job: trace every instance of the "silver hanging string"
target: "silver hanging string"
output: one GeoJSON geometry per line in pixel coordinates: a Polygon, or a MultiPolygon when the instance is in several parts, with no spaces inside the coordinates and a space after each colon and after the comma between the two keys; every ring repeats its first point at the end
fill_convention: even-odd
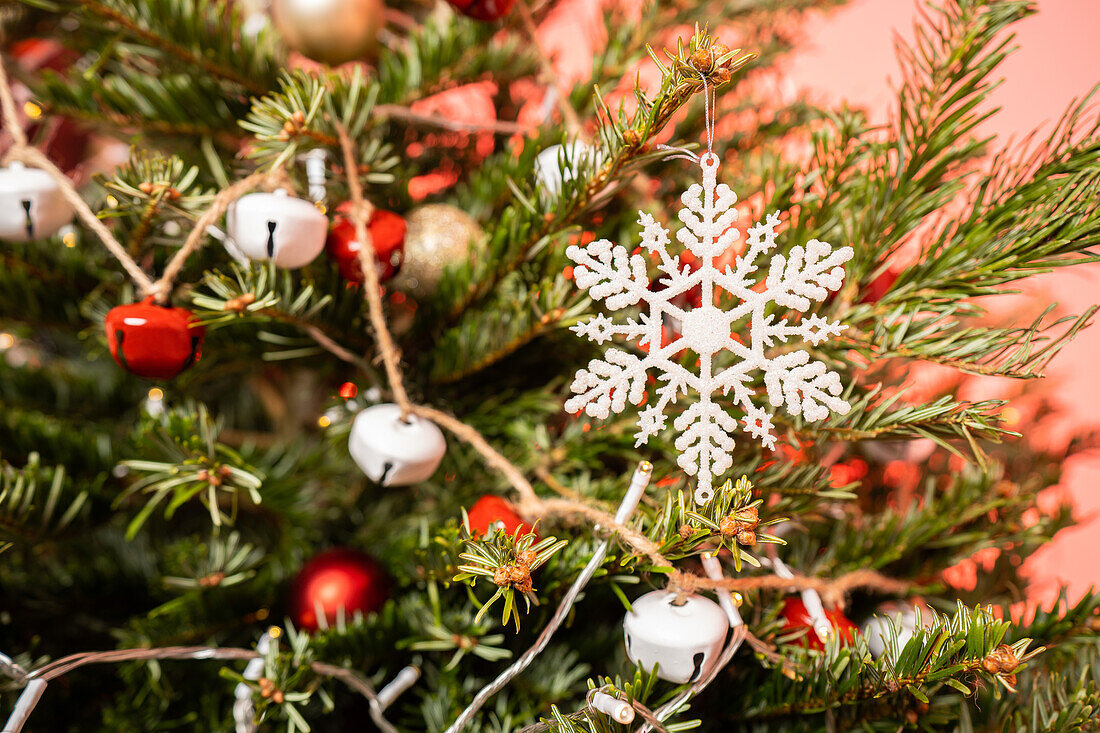
{"type": "MultiPolygon", "coordinates": [[[[715,124],[716,90],[710,87],[705,74],[697,70],[703,86],[704,112],[704,120],[707,143],[707,155],[713,155],[715,124]]],[[[681,158],[702,166],[702,157],[688,149],[681,146],[672,146],[664,144],[657,144],[656,149],[673,153],[665,158],[672,159],[681,158]]]]}

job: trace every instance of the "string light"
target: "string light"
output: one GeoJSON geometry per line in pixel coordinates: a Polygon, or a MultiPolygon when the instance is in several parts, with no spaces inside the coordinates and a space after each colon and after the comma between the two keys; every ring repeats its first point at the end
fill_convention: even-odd
{"type": "Polygon", "coordinates": [[[318,418],[317,424],[321,427],[324,428],[328,427],[331,423],[331,419],[326,415],[322,415],[322,416],[318,418]]]}
{"type": "Polygon", "coordinates": [[[43,113],[42,107],[31,101],[27,101],[24,105],[24,111],[27,116],[32,119],[37,119],[41,117],[43,113]]]}
{"type": "Polygon", "coordinates": [[[15,338],[12,334],[4,332],[6,333],[0,333],[0,350],[6,350],[12,347],[15,343],[15,338]]]}
{"type": "Polygon", "coordinates": [[[74,248],[76,245],[76,236],[74,232],[70,231],[63,235],[62,240],[63,244],[68,248],[74,248]]]}
{"type": "Polygon", "coordinates": [[[162,400],[164,395],[163,390],[157,387],[152,387],[148,392],[148,399],[154,402],[158,402],[162,400]]]}

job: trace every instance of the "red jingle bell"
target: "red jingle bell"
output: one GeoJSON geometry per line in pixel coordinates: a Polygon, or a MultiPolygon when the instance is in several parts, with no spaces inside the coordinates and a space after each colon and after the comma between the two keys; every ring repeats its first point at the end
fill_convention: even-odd
{"type": "Polygon", "coordinates": [[[358,612],[365,615],[378,610],[383,606],[389,595],[389,580],[383,568],[372,558],[364,553],[350,549],[335,549],[319,554],[304,565],[294,581],[291,593],[290,614],[300,628],[309,631],[320,629],[322,617],[326,626],[335,623],[340,609],[344,610],[345,618],[349,620],[358,612]]]}
{"type": "MultiPolygon", "coordinates": [[[[395,274],[401,262],[407,226],[405,220],[396,213],[380,209],[375,209],[368,223],[368,231],[378,268],[379,278],[384,281],[395,274]]],[[[364,280],[357,255],[361,248],[353,222],[348,217],[338,215],[328,237],[326,247],[329,254],[337,263],[341,276],[350,281],[360,283],[364,280]]]]}
{"type": "Polygon", "coordinates": [[[515,511],[510,503],[495,495],[486,495],[477,500],[467,513],[471,532],[476,536],[482,536],[493,532],[498,526],[503,528],[508,535],[516,536],[526,534],[532,531],[533,527],[525,522],[515,511]]]}
{"type": "MultiPolygon", "coordinates": [[[[805,634],[792,643],[820,651],[824,650],[825,638],[815,629],[814,621],[802,599],[797,596],[790,596],[785,599],[780,615],[784,622],[782,634],[805,629],[805,634]]],[[[823,612],[833,632],[838,635],[842,643],[849,644],[853,642],[853,636],[859,628],[834,607],[823,612]]]]}
{"type": "Polygon", "coordinates": [[[497,21],[509,14],[516,0],[448,0],[449,4],[468,17],[483,21],[497,21]]]}
{"type": "Polygon", "coordinates": [[[109,311],[105,320],[106,337],[111,354],[117,363],[132,374],[150,379],[168,379],[174,377],[199,360],[205,329],[188,309],[156,305],[152,296],[139,303],[117,306],[109,311]]]}

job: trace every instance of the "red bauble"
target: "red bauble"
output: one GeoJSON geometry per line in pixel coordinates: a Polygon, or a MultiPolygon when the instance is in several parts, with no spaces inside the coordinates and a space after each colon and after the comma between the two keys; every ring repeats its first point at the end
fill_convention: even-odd
{"type": "Polygon", "coordinates": [[[201,357],[200,352],[205,330],[190,311],[180,308],[156,305],[152,296],[139,303],[117,306],[109,311],[105,320],[106,337],[112,356],[126,370],[138,376],[156,379],[166,379],[174,377],[186,369],[201,357]]]}
{"type": "Polygon", "coordinates": [[[488,534],[495,529],[498,524],[503,527],[506,533],[512,536],[526,534],[532,530],[531,525],[527,524],[515,511],[512,505],[498,496],[487,495],[480,498],[467,512],[472,533],[476,536],[480,536],[488,534]]]}
{"type": "Polygon", "coordinates": [[[516,0],[447,0],[451,5],[462,13],[477,20],[488,21],[496,21],[508,15],[516,0]]]}
{"type": "MultiPolygon", "coordinates": [[[[783,633],[791,632],[804,629],[806,633],[795,642],[799,645],[820,651],[824,649],[824,639],[820,637],[813,627],[813,620],[800,596],[791,596],[786,598],[780,615],[784,622],[783,633]]],[[[838,610],[834,608],[825,610],[826,619],[838,635],[842,643],[849,644],[853,641],[853,635],[859,628],[854,624],[838,610]]]]}
{"type": "Polygon", "coordinates": [[[338,611],[344,609],[345,618],[350,620],[357,611],[366,614],[378,610],[383,606],[389,595],[389,580],[383,568],[369,556],[356,550],[338,549],[325,552],[308,561],[293,582],[290,614],[301,629],[313,632],[319,628],[318,610],[323,613],[327,624],[335,623],[338,611]]]}
{"type": "Polygon", "coordinates": [[[859,303],[870,304],[877,302],[890,290],[899,277],[899,272],[892,269],[887,269],[871,281],[868,285],[862,297],[860,298],[859,303]]]}
{"type": "MultiPolygon", "coordinates": [[[[368,231],[378,266],[380,280],[385,280],[393,276],[400,265],[407,227],[406,223],[402,217],[390,211],[375,209],[368,223],[368,231]]],[[[352,221],[347,217],[338,215],[328,237],[326,248],[329,254],[337,263],[341,276],[350,281],[362,283],[363,276],[358,257],[361,246],[352,221]]]]}

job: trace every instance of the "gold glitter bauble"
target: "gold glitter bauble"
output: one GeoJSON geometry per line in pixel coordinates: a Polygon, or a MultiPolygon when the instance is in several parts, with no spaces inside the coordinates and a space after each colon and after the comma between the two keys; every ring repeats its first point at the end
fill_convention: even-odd
{"type": "Polygon", "coordinates": [[[272,11],[274,23],[287,44],[296,51],[314,60],[334,65],[363,58],[373,50],[379,31],[384,26],[384,8],[382,0],[273,0],[272,11]]]}
{"type": "Polygon", "coordinates": [[[433,292],[448,265],[464,261],[469,255],[472,247],[480,243],[483,233],[476,220],[463,211],[452,206],[443,204],[430,204],[415,209],[406,216],[407,230],[400,270],[392,281],[396,287],[413,295],[423,297],[433,292]]]}

